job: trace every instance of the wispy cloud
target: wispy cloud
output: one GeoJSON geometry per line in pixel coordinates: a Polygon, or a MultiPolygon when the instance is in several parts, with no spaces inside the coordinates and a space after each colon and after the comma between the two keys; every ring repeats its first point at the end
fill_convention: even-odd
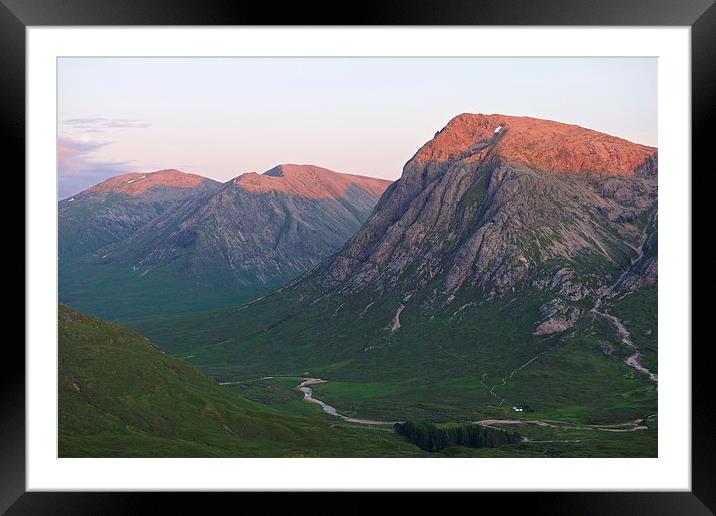
{"type": "Polygon", "coordinates": [[[101,117],[88,117],[86,118],[74,118],[64,119],[63,124],[74,129],[81,130],[88,132],[100,132],[106,130],[132,128],[149,128],[151,124],[135,119],[117,119],[101,117]]]}
{"type": "Polygon", "coordinates": [[[119,161],[98,159],[95,155],[97,151],[106,147],[112,143],[107,141],[91,141],[79,140],[66,135],[59,135],[57,143],[59,184],[58,190],[59,198],[61,199],[77,193],[107,178],[131,171],[135,168],[130,161],[119,161]]]}

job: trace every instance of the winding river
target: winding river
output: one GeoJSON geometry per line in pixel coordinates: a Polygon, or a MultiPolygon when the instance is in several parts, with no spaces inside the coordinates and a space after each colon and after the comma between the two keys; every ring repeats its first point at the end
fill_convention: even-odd
{"type": "MultiPolygon", "coordinates": [[[[595,430],[611,432],[627,432],[648,430],[648,422],[656,419],[657,414],[652,414],[644,418],[641,418],[623,423],[604,425],[576,424],[553,420],[492,419],[483,419],[471,423],[491,428],[499,428],[495,425],[533,425],[564,430],[595,430]]],[[[320,378],[303,378],[296,388],[304,393],[304,401],[318,405],[328,414],[339,418],[344,422],[368,425],[393,425],[401,421],[390,421],[352,418],[339,413],[336,408],[313,396],[313,389],[309,386],[328,382],[320,378]]],[[[580,440],[532,441],[525,437],[524,442],[580,442],[580,440]]]]}
{"type": "Polygon", "coordinates": [[[648,239],[647,228],[653,221],[655,215],[652,215],[649,222],[642,231],[642,238],[639,246],[635,248],[636,256],[632,258],[629,266],[622,273],[613,284],[608,287],[605,292],[597,298],[591,312],[604,318],[615,328],[618,337],[621,343],[631,349],[634,352],[624,360],[626,364],[640,373],[647,376],[652,381],[658,384],[658,375],[647,368],[643,365],[641,359],[642,355],[641,352],[631,339],[630,333],[621,320],[615,316],[602,309],[603,302],[610,297],[635,264],[644,257],[644,247],[648,239]]]}
{"type": "Polygon", "coordinates": [[[319,378],[304,378],[297,388],[304,393],[304,401],[319,405],[327,414],[337,417],[346,422],[369,425],[393,425],[400,421],[384,421],[365,419],[352,418],[339,413],[336,408],[313,396],[313,389],[309,386],[323,383],[327,383],[327,381],[319,378]]]}

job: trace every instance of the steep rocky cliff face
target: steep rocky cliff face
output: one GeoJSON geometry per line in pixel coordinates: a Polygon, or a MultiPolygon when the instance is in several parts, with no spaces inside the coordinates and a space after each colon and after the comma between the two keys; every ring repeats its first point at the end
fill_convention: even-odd
{"type": "MultiPolygon", "coordinates": [[[[644,242],[656,231],[654,215],[657,201],[656,150],[584,128],[531,118],[467,114],[456,117],[406,164],[401,178],[388,190],[365,225],[315,276],[325,289],[345,293],[368,291],[376,298],[390,292],[419,303],[423,309],[451,304],[461,291],[469,292],[469,302],[500,297],[520,289],[543,291],[555,297],[541,309],[546,321],[534,331],[548,333],[569,328],[583,311],[589,299],[594,300],[629,266],[644,242]]],[[[633,279],[623,278],[623,287],[640,282],[652,284],[656,281],[656,252],[632,266],[633,279]]]]}

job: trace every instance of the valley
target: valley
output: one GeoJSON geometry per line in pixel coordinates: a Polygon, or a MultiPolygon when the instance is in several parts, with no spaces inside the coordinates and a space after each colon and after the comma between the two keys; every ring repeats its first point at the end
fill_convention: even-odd
{"type": "Polygon", "coordinates": [[[252,402],[215,383],[182,361],[163,353],[144,337],[115,325],[84,315],[60,304],[59,311],[59,358],[60,374],[59,457],[243,457],[420,456],[423,452],[389,433],[373,433],[345,425],[335,426],[309,412],[293,415],[252,402]]]}
{"type": "MultiPolygon", "coordinates": [[[[259,425],[283,425],[286,443],[266,445],[279,455],[301,448],[315,454],[314,439],[329,440],[320,456],[383,456],[396,441],[395,455],[427,453],[393,433],[391,424],[409,422],[447,432],[473,425],[516,432],[524,439],[493,448],[450,447],[434,452],[444,456],[656,457],[658,436],[657,150],[573,125],[525,117],[465,113],[455,117],[405,164],[400,180],[390,184],[305,166],[283,165],[262,174],[249,174],[174,202],[121,237],[77,259],[73,272],[60,263],[61,301],[123,324],[157,345],[167,358],[201,373],[211,385],[209,396],[266,418],[259,425]],[[350,435],[356,446],[347,447],[336,429],[350,435]]],[[[239,453],[236,443],[217,453],[239,453]]],[[[239,427],[226,423],[235,438],[239,427]]]]}

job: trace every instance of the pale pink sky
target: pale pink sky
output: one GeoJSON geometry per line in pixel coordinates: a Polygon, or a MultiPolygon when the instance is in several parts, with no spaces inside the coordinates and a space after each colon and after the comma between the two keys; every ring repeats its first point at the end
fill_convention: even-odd
{"type": "Polygon", "coordinates": [[[463,112],[528,115],[577,124],[650,145],[657,145],[657,63],[655,58],[62,58],[59,62],[58,142],[60,198],[71,195],[105,178],[125,172],[175,168],[225,181],[247,171],[263,172],[280,163],[309,163],[340,171],[393,179],[399,178],[404,163],[452,117],[463,112]]]}

